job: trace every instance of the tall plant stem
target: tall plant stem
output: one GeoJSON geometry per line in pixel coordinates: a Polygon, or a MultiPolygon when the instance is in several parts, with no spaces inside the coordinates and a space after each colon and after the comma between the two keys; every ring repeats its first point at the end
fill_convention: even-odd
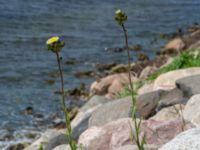
{"type": "Polygon", "coordinates": [[[131,78],[131,58],[129,49],[128,38],[127,31],[124,25],[125,24],[122,24],[123,32],[124,32],[125,42],[125,48],[127,49],[128,63],[128,75],[130,86],[132,92],[131,93],[133,99],[134,97],[133,89],[134,91],[131,78]]]}
{"type": "Polygon", "coordinates": [[[60,57],[58,52],[56,52],[56,56],[59,70],[60,75],[61,87],[62,98],[61,101],[61,105],[64,112],[65,120],[67,131],[66,136],[67,134],[67,139],[72,150],[76,150],[76,145],[73,140],[72,136],[72,132],[70,120],[69,113],[66,106],[65,102],[64,89],[64,83],[62,70],[61,66],[60,57]]]}
{"type": "Polygon", "coordinates": [[[135,128],[136,136],[135,138],[134,136],[137,145],[139,149],[140,150],[144,150],[142,142],[141,143],[139,137],[140,127],[140,123],[142,122],[137,123],[136,108],[136,99],[134,95],[134,90],[131,78],[131,58],[129,49],[128,38],[127,31],[124,24],[122,24],[123,32],[124,32],[125,44],[125,48],[127,49],[128,63],[128,76],[131,90],[132,102],[133,106],[132,111],[132,116],[135,128]]]}

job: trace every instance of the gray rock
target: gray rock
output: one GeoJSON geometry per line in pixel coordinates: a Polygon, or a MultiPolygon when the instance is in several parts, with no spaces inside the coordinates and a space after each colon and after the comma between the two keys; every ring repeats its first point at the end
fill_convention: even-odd
{"type": "Polygon", "coordinates": [[[111,100],[103,96],[96,95],[92,97],[87,103],[82,106],[80,110],[81,112],[85,112],[89,109],[97,106],[108,102],[111,101],[111,100]]]}
{"type": "Polygon", "coordinates": [[[164,91],[163,89],[160,96],[160,100],[158,105],[157,110],[160,110],[161,108],[170,106],[181,103],[186,103],[188,100],[188,98],[184,97],[184,95],[182,91],[177,88],[173,88],[175,89],[164,91]]]}
{"type": "Polygon", "coordinates": [[[184,95],[184,96],[188,97],[192,97],[191,96],[196,94],[200,94],[200,73],[199,75],[195,75],[182,78],[176,81],[176,84],[179,89],[183,91],[184,95]]]}
{"type": "Polygon", "coordinates": [[[77,140],[79,136],[82,132],[88,128],[88,121],[92,113],[103,104],[108,102],[111,101],[103,96],[96,96],[98,95],[94,96],[80,109],[80,110],[76,117],[73,119],[72,124],[73,131],[72,135],[73,133],[73,137],[76,141],[77,140]]]}
{"type": "Polygon", "coordinates": [[[165,107],[171,106],[179,103],[183,103],[188,100],[187,99],[183,97],[183,92],[176,88],[175,89],[164,91],[166,90],[159,90],[151,92],[141,95],[140,94],[137,98],[137,110],[140,116],[147,119],[148,118],[155,114],[156,112],[165,107]]]}
{"type": "MultiPolygon", "coordinates": [[[[137,106],[137,115],[143,118],[148,118],[152,116],[159,110],[164,107],[170,106],[178,103],[182,103],[185,100],[181,91],[177,89],[172,89],[174,90],[166,91],[160,90],[140,95],[137,98],[136,106],[137,106]]],[[[94,126],[100,126],[105,124],[111,121],[118,120],[116,119],[122,118],[131,117],[132,111],[132,101],[131,97],[128,97],[110,102],[107,103],[98,108],[92,115],[89,120],[89,127],[94,126]]]]}
{"type": "Polygon", "coordinates": [[[166,144],[158,150],[200,150],[200,128],[193,128],[195,129],[191,129],[184,132],[175,137],[173,140],[166,144]]]}
{"type": "Polygon", "coordinates": [[[200,94],[192,96],[188,102],[187,103],[183,112],[183,115],[186,120],[190,121],[197,126],[200,126],[200,108],[199,110],[200,102],[200,94]]]}
{"type": "Polygon", "coordinates": [[[46,145],[50,144],[52,147],[55,147],[51,145],[55,144],[56,146],[59,145],[59,141],[57,145],[54,141],[55,141],[54,139],[65,133],[65,130],[63,130],[49,129],[44,132],[46,133],[43,133],[41,137],[34,142],[29,146],[26,148],[24,149],[27,150],[36,150],[42,145],[45,149],[46,145]],[[53,143],[49,143],[49,141],[53,141],[53,143]]]}
{"type": "Polygon", "coordinates": [[[44,150],[51,150],[57,146],[60,145],[68,143],[67,142],[66,134],[61,134],[59,135],[58,135],[53,138],[49,140],[44,150]]]}
{"type": "Polygon", "coordinates": [[[132,102],[131,97],[127,97],[122,99],[121,99],[110,102],[107,103],[98,108],[92,115],[89,120],[89,127],[94,126],[100,126],[105,124],[111,121],[118,120],[116,119],[129,117],[131,116],[131,112],[132,102]]]}
{"type": "Polygon", "coordinates": [[[151,116],[156,113],[156,109],[158,105],[158,103],[160,99],[162,92],[163,91],[159,90],[157,91],[156,91],[148,93],[141,95],[140,94],[137,98],[136,106],[137,106],[138,115],[144,118],[147,118],[151,116]]]}

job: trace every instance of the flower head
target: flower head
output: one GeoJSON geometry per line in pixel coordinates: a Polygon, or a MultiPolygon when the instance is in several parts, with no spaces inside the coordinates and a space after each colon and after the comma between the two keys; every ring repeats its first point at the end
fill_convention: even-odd
{"type": "Polygon", "coordinates": [[[50,45],[54,43],[59,41],[59,37],[58,36],[54,36],[54,37],[49,38],[46,43],[48,45],[50,45]]]}
{"type": "Polygon", "coordinates": [[[125,14],[126,13],[121,10],[119,8],[115,13],[115,20],[117,21],[119,25],[122,25],[127,19],[127,15],[125,14]]]}
{"type": "Polygon", "coordinates": [[[49,38],[46,42],[48,49],[49,50],[53,52],[58,52],[63,48],[65,44],[63,40],[62,42],[58,36],[54,36],[54,37],[49,38]]]}

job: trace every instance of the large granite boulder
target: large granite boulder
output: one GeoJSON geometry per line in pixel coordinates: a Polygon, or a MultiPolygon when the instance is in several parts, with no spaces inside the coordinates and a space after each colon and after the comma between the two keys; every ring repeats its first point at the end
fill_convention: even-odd
{"type": "Polygon", "coordinates": [[[166,144],[158,150],[200,150],[200,128],[193,128],[195,129],[191,129],[184,132],[175,137],[173,140],[166,144]]]}
{"type": "MultiPolygon", "coordinates": [[[[110,150],[121,147],[124,145],[135,144],[135,142],[131,136],[135,134],[133,123],[131,118],[125,118],[115,121],[111,122],[105,125],[100,127],[94,126],[88,129],[80,135],[78,143],[83,145],[84,148],[88,150],[110,150]]],[[[180,120],[163,121],[145,120],[147,121],[142,121],[141,128],[141,132],[140,136],[144,135],[145,133],[145,140],[147,144],[156,145],[162,145],[168,142],[181,132],[182,132],[182,121],[180,120]]],[[[186,122],[185,129],[188,129],[194,126],[190,122],[186,122]]]]}
{"type": "Polygon", "coordinates": [[[200,67],[193,67],[195,68],[190,68],[177,70],[168,72],[161,75],[156,79],[154,83],[154,87],[153,90],[164,89],[162,90],[167,90],[174,89],[176,86],[176,80],[180,79],[184,77],[188,77],[188,76],[200,74],[200,67]]]}

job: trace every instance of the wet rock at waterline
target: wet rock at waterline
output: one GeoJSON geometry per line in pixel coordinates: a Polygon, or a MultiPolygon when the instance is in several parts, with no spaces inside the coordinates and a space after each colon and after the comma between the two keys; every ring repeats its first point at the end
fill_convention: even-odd
{"type": "MultiPolygon", "coordinates": [[[[129,85],[128,76],[128,74],[126,73],[118,73],[120,74],[115,74],[109,75],[96,81],[91,84],[90,91],[90,95],[95,94],[99,95],[103,95],[114,98],[118,92],[120,92],[125,86],[129,85]]],[[[135,76],[140,77],[140,73],[142,78],[144,78],[155,71],[156,69],[162,66],[167,63],[168,63],[169,58],[167,57],[160,57],[153,60],[146,61],[134,64],[131,66],[132,78],[133,82],[137,81],[137,78],[133,76],[135,76]],[[148,69],[151,68],[151,70],[148,69]],[[146,68],[145,70],[143,69],[146,68]]],[[[118,65],[111,69],[112,72],[126,72],[127,68],[126,67],[128,66],[124,65],[118,65]]]]}
{"type": "Polygon", "coordinates": [[[198,28],[194,27],[196,28],[190,28],[194,31],[191,34],[182,36],[183,37],[177,37],[169,41],[165,46],[162,51],[158,53],[160,54],[169,55],[174,55],[178,54],[182,51],[186,50],[187,49],[195,48],[195,49],[199,48],[200,31],[199,26],[198,28]]]}
{"type": "MultiPolygon", "coordinates": [[[[70,98],[77,99],[77,98],[80,99],[80,98],[85,99],[87,97],[88,97],[89,92],[88,91],[84,83],[82,83],[79,85],[80,86],[72,89],[67,90],[64,92],[65,96],[72,97],[70,98]]],[[[58,94],[60,94],[61,96],[62,92],[60,91],[56,91],[53,93],[58,94]]]]}
{"type": "Polygon", "coordinates": [[[65,61],[65,64],[70,65],[74,65],[80,63],[79,61],[74,58],[71,58],[65,61]]]}
{"type": "Polygon", "coordinates": [[[75,77],[80,78],[84,78],[93,77],[94,78],[100,76],[98,74],[93,71],[87,71],[83,72],[77,72],[73,75],[75,75],[75,77]]]}
{"type": "Polygon", "coordinates": [[[138,61],[144,62],[142,61],[148,61],[149,59],[149,57],[144,53],[139,53],[138,56],[138,61]]]}
{"type": "MultiPolygon", "coordinates": [[[[115,47],[113,48],[108,48],[104,49],[107,51],[116,52],[123,52],[127,51],[127,48],[125,47],[115,47]]],[[[131,46],[129,48],[130,51],[138,51],[142,50],[143,46],[142,48],[142,45],[138,44],[131,46]]]]}
{"type": "Polygon", "coordinates": [[[172,39],[170,42],[165,45],[164,49],[159,52],[159,53],[163,55],[165,54],[170,55],[179,54],[186,46],[186,45],[183,40],[182,38],[174,38],[176,39],[172,39]]]}
{"type": "MultiPolygon", "coordinates": [[[[111,68],[111,73],[123,73],[128,71],[128,65],[126,64],[119,64],[111,68]]],[[[133,62],[131,65],[131,68],[133,68],[135,64],[133,62]]]]}
{"type": "MultiPolygon", "coordinates": [[[[45,131],[40,137],[29,146],[23,150],[35,150],[39,149],[40,146],[43,145],[43,147],[46,147],[48,144],[53,147],[64,143],[61,142],[64,141],[65,140],[65,144],[66,143],[66,139],[62,139],[64,140],[60,141],[57,142],[59,143],[53,142],[57,140],[53,140],[57,137],[61,137],[62,135],[65,135],[66,131],[65,133],[65,129],[61,130],[51,129],[49,129],[45,131]],[[54,141],[51,143],[49,143],[49,141],[54,141]]],[[[48,149],[51,150],[53,149],[48,149]]],[[[66,138],[66,135],[65,137],[66,138]]],[[[64,136],[63,137],[64,138],[64,136]]]]}
{"type": "Polygon", "coordinates": [[[119,64],[113,63],[109,63],[111,64],[96,64],[95,66],[98,71],[106,71],[107,70],[108,71],[112,69],[110,68],[112,68],[118,65],[119,64]]]}
{"type": "Polygon", "coordinates": [[[7,148],[6,150],[22,150],[26,148],[29,144],[30,143],[18,143],[20,144],[13,145],[7,148]]]}
{"type": "Polygon", "coordinates": [[[24,113],[28,115],[33,114],[34,109],[32,108],[34,107],[29,106],[27,107],[23,110],[24,113]]]}
{"type": "MultiPolygon", "coordinates": [[[[96,94],[97,95],[106,95],[106,97],[113,97],[119,92],[123,89],[123,87],[129,84],[128,74],[126,73],[119,73],[121,74],[117,74],[106,76],[108,77],[103,78],[99,81],[97,81],[93,82],[90,88],[90,95],[96,94]]],[[[137,81],[137,78],[133,76],[131,78],[133,83],[134,82],[137,81]]]]}

